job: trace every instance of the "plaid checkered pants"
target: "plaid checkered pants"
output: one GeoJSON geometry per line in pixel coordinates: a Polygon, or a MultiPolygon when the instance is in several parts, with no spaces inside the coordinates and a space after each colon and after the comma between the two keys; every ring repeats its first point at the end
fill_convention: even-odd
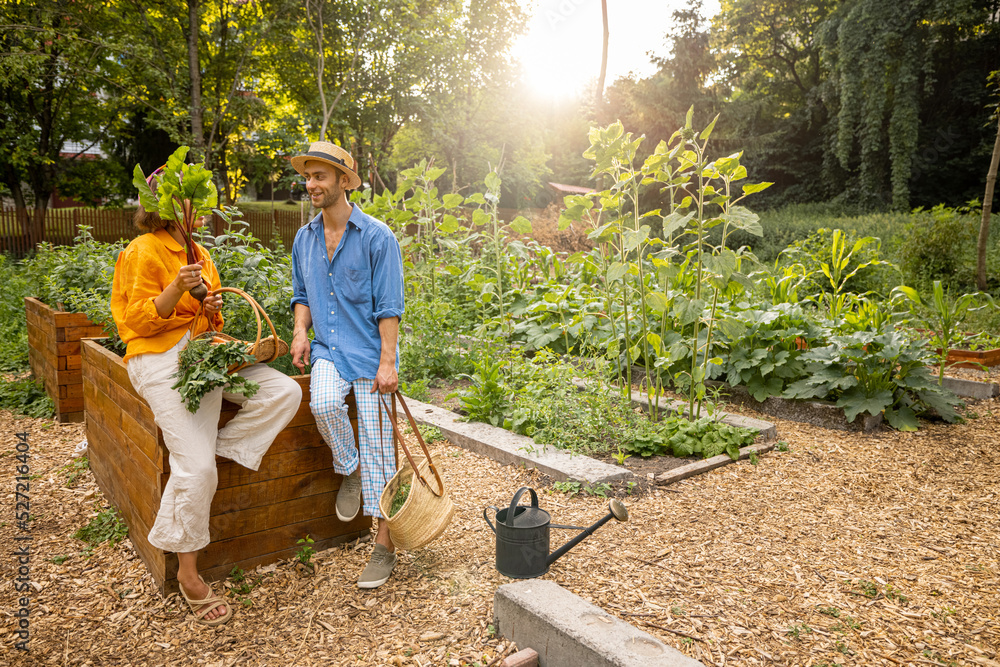
{"type": "Polygon", "coordinates": [[[382,408],[382,432],[379,438],[379,393],[371,393],[373,379],[360,378],[352,382],[342,380],[333,362],[323,359],[314,359],[311,369],[311,394],[310,407],[322,436],[332,450],[334,471],[342,475],[348,475],[360,467],[363,500],[362,511],[365,516],[381,517],[378,504],[382,490],[396,472],[391,416],[382,408]],[[357,406],[359,448],[355,448],[354,436],[345,399],[353,386],[357,406]]]}

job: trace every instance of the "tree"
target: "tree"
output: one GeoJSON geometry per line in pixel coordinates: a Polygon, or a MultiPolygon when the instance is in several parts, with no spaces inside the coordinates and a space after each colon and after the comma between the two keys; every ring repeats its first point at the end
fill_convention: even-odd
{"type": "Polygon", "coordinates": [[[842,168],[858,173],[857,196],[875,206],[888,202],[896,209],[905,210],[910,206],[914,160],[923,127],[933,128],[927,117],[938,116],[940,107],[950,108],[948,97],[940,89],[949,85],[949,71],[939,66],[950,62],[951,53],[965,51],[962,68],[973,72],[986,60],[995,59],[998,32],[996,22],[989,19],[998,11],[996,0],[905,0],[893,3],[876,0],[856,0],[842,3],[822,26],[823,57],[830,74],[828,95],[836,114],[833,153],[842,168]],[[970,59],[976,48],[987,47],[983,55],[970,59]]]}
{"type": "Polygon", "coordinates": [[[74,2],[35,3],[7,3],[0,7],[0,177],[10,192],[25,232],[32,244],[44,239],[44,216],[59,176],[72,169],[86,150],[93,147],[122,124],[122,117],[131,104],[128,76],[116,54],[124,53],[125,47],[106,40],[115,20],[104,3],[74,2]],[[74,142],[78,148],[66,155],[64,150],[68,142],[74,142]],[[26,209],[33,204],[33,213],[29,216],[26,209]]]}
{"type": "MultiPolygon", "coordinates": [[[[1000,165],[1000,104],[998,104],[994,116],[997,121],[997,132],[986,180],[985,192],[983,200],[981,223],[977,245],[977,287],[981,290],[987,289],[986,264],[987,247],[994,192],[998,169],[1000,165]]],[[[1000,87],[1000,69],[991,73],[990,77],[996,85],[1000,87]]]]}
{"type": "Polygon", "coordinates": [[[609,28],[607,4],[607,0],[601,0],[603,29],[602,34],[602,55],[601,66],[597,84],[595,100],[595,106],[599,107],[603,99],[603,95],[606,75],[609,41],[609,28]]]}

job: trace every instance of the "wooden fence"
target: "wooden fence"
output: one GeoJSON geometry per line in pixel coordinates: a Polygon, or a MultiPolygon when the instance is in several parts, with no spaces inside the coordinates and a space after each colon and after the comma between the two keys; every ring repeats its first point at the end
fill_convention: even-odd
{"type": "MultiPolygon", "coordinates": [[[[47,209],[41,240],[56,245],[72,245],[81,225],[89,226],[95,239],[102,242],[113,242],[121,239],[130,240],[140,233],[132,224],[133,209],[73,209],[47,209]]],[[[267,247],[273,248],[278,238],[289,252],[296,233],[300,226],[300,214],[294,211],[276,210],[273,214],[269,211],[246,211],[242,220],[249,225],[249,231],[267,247]]],[[[15,210],[2,210],[0,214],[0,253],[5,253],[21,258],[33,249],[28,232],[32,211],[19,215],[15,210]]],[[[212,234],[219,235],[227,231],[222,219],[214,214],[211,224],[212,234]]]]}

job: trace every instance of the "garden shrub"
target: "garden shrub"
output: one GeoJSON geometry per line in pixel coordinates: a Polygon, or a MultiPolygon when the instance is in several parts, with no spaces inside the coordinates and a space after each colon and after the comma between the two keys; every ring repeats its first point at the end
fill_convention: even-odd
{"type": "Polygon", "coordinates": [[[24,264],[15,261],[6,255],[0,255],[0,371],[9,372],[24,372],[29,368],[28,344],[25,314],[24,298],[27,294],[28,281],[24,264]]]}
{"type": "Polygon", "coordinates": [[[10,410],[16,414],[21,414],[34,418],[49,418],[53,416],[55,408],[54,404],[45,391],[42,382],[26,378],[22,379],[0,382],[0,408],[10,410]]]}
{"type": "MultiPolygon", "coordinates": [[[[208,248],[219,272],[221,285],[241,289],[255,299],[263,308],[274,325],[279,337],[291,345],[294,319],[290,304],[292,295],[291,264],[290,254],[268,248],[249,231],[249,224],[234,220],[226,233],[214,237],[204,232],[199,235],[199,242],[208,248]]],[[[255,339],[257,331],[254,310],[246,300],[234,294],[225,294],[224,298],[223,315],[225,320],[224,331],[237,339],[251,341],[255,339]]],[[[300,371],[291,364],[291,355],[285,355],[268,365],[288,375],[298,375],[300,371]]],[[[266,323],[262,323],[262,338],[270,335],[266,323]]]]}
{"type": "Polygon", "coordinates": [[[898,261],[904,277],[904,283],[922,289],[937,280],[941,280],[947,291],[964,291],[974,283],[976,243],[980,218],[966,207],[954,208],[939,205],[928,211],[916,210],[907,225],[898,249],[898,261]]]}

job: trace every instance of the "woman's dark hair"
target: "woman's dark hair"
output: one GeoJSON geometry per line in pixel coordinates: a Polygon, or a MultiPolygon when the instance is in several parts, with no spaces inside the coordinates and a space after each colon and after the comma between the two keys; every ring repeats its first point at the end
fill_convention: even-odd
{"type": "Polygon", "coordinates": [[[168,227],[172,221],[163,220],[156,212],[147,212],[140,206],[136,211],[133,221],[136,228],[144,232],[153,232],[159,229],[168,227]]]}

